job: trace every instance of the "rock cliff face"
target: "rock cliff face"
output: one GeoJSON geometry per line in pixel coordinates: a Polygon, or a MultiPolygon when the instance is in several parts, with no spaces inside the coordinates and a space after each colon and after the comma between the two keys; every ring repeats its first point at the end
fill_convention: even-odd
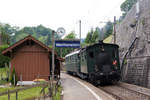
{"type": "Polygon", "coordinates": [[[138,38],[132,47],[130,51],[125,60],[125,64],[123,68],[123,80],[129,83],[135,84],[147,87],[150,87],[150,47],[150,0],[141,0],[140,3],[140,16],[137,22],[135,17],[136,15],[136,5],[134,5],[125,18],[118,26],[117,24],[116,33],[116,42],[120,47],[120,58],[122,61],[123,56],[126,52],[136,37],[138,37],[138,38]]]}

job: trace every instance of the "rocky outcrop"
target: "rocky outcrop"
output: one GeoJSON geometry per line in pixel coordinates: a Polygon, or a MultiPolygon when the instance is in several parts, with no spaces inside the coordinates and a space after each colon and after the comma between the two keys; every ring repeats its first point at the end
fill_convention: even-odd
{"type": "Polygon", "coordinates": [[[150,5],[150,0],[144,0],[140,1],[140,16],[137,22],[135,17],[136,15],[136,5],[134,5],[125,18],[121,23],[117,25],[116,32],[116,42],[120,47],[120,58],[122,61],[124,55],[132,43],[133,39],[134,40],[137,36],[138,38],[131,49],[132,49],[129,53],[125,61],[125,65],[123,69],[123,81],[125,81],[129,83],[136,84],[147,87],[150,87],[150,47],[150,5]]]}

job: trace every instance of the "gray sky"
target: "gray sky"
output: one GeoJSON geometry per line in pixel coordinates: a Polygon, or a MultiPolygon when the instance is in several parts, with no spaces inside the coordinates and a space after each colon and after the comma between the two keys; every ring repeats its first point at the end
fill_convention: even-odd
{"type": "Polygon", "coordinates": [[[8,23],[14,26],[24,27],[25,26],[36,26],[40,24],[55,30],[60,27],[64,27],[66,31],[67,35],[70,31],[74,30],[77,35],[79,32],[79,20],[83,21],[82,22],[82,38],[84,38],[89,30],[93,27],[94,28],[97,26],[101,27],[101,26],[105,24],[99,23],[100,21],[104,21],[104,22],[109,20],[113,21],[113,16],[117,16],[118,19],[121,14],[120,7],[121,3],[126,0],[0,0],[0,22],[4,23],[8,23]]]}

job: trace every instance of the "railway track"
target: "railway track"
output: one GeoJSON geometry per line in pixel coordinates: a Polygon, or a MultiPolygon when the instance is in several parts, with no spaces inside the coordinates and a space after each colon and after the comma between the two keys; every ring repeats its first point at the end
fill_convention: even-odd
{"type": "Polygon", "coordinates": [[[143,93],[140,91],[134,90],[124,86],[118,84],[116,85],[105,86],[101,87],[99,86],[100,89],[107,93],[111,95],[117,100],[150,100],[150,95],[146,94],[147,93],[143,93]]]}

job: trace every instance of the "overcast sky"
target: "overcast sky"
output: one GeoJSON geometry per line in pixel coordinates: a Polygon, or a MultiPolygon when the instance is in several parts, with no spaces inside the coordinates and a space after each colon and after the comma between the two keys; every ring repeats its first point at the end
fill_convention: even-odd
{"type": "Polygon", "coordinates": [[[0,0],[0,22],[5,23],[9,23],[10,25],[22,27],[27,26],[36,26],[41,24],[52,29],[56,30],[60,27],[64,27],[66,31],[67,35],[70,31],[74,30],[77,35],[79,32],[79,20],[83,21],[82,22],[82,38],[84,38],[89,30],[93,27],[94,28],[97,26],[101,27],[103,24],[99,22],[104,21],[104,22],[109,20],[113,21],[113,16],[117,16],[118,19],[121,14],[120,7],[121,3],[126,0],[0,0]]]}

